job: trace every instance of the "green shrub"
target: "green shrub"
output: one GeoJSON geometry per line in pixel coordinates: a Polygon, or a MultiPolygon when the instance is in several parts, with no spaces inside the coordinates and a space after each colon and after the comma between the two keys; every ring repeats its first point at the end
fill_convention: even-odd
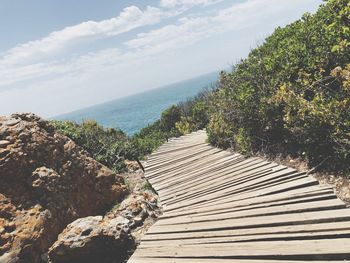
{"type": "Polygon", "coordinates": [[[209,141],[214,144],[220,147],[224,148],[228,148],[233,146],[232,139],[232,135],[231,131],[232,129],[229,124],[225,119],[224,121],[224,116],[222,113],[218,112],[212,114],[210,120],[207,130],[208,138],[209,141]]]}
{"type": "Polygon", "coordinates": [[[194,130],[196,130],[196,126],[192,118],[190,117],[188,117],[182,116],[180,121],[176,122],[175,125],[175,126],[177,130],[182,135],[187,134],[194,130]]]}
{"type": "Polygon", "coordinates": [[[142,185],[142,186],[141,190],[146,191],[150,191],[156,194],[157,194],[156,190],[153,188],[151,183],[147,181],[142,185]]]}
{"type": "Polygon", "coordinates": [[[168,133],[169,134],[175,131],[176,129],[175,124],[181,120],[181,112],[179,108],[175,104],[164,111],[162,112],[160,121],[161,129],[164,133],[168,133]]]}
{"type": "Polygon", "coordinates": [[[303,157],[314,166],[322,163],[324,169],[339,170],[348,170],[350,166],[350,103],[349,83],[350,43],[350,3],[346,0],[330,0],[317,11],[315,15],[306,14],[299,20],[283,28],[277,28],[273,34],[259,47],[251,51],[248,57],[236,65],[231,72],[221,74],[217,90],[213,92],[213,96],[210,106],[211,115],[208,128],[210,141],[214,144],[226,147],[231,143],[233,148],[244,153],[264,151],[269,154],[283,153],[303,157]]]}
{"type": "Polygon", "coordinates": [[[125,170],[124,160],[133,157],[131,150],[130,143],[127,136],[120,130],[116,129],[106,129],[99,125],[98,125],[96,121],[88,120],[80,124],[68,121],[51,121],[51,124],[55,127],[57,131],[69,137],[91,154],[93,158],[117,172],[120,172],[125,170]]]}

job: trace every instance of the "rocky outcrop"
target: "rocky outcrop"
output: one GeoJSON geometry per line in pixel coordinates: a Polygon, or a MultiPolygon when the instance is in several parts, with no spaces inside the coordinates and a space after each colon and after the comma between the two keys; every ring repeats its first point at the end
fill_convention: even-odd
{"type": "Polygon", "coordinates": [[[127,192],[127,188],[122,178],[91,158],[89,154],[67,137],[56,133],[49,123],[32,114],[15,114],[10,117],[0,117],[0,263],[15,262],[40,262],[45,261],[48,248],[54,243],[58,235],[66,226],[77,218],[96,215],[103,213],[117,201],[121,201],[127,192]]]}
{"type": "Polygon", "coordinates": [[[87,217],[79,219],[68,225],[66,229],[59,235],[58,239],[50,249],[49,254],[50,262],[55,263],[63,263],[76,262],[93,263],[97,262],[106,263],[117,263],[124,262],[132,253],[139,238],[160,214],[160,209],[157,196],[153,193],[149,191],[140,191],[132,194],[119,205],[118,205],[104,216],[87,217]]]}

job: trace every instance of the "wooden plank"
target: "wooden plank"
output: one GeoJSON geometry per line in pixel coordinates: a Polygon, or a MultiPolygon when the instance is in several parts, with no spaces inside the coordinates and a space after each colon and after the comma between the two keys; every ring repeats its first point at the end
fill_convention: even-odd
{"type": "Polygon", "coordinates": [[[157,167],[148,172],[147,176],[150,178],[156,177],[158,174],[162,175],[168,171],[172,169],[177,168],[177,169],[181,167],[191,163],[199,159],[204,156],[207,156],[212,157],[212,154],[222,152],[222,150],[218,149],[210,148],[200,149],[191,153],[185,156],[181,156],[181,158],[176,159],[172,159],[167,162],[166,165],[162,165],[159,167],[157,167]]]}
{"type": "MultiPolygon", "coordinates": [[[[150,173],[154,170],[159,169],[172,163],[173,162],[178,162],[188,158],[191,157],[195,156],[203,152],[205,152],[209,150],[213,150],[213,148],[207,145],[199,144],[198,146],[191,148],[191,151],[189,152],[185,150],[178,154],[174,156],[167,156],[160,159],[158,159],[154,160],[153,165],[147,165],[147,172],[150,173]]],[[[147,164],[151,161],[149,160],[148,159],[147,164]]]]}
{"type": "Polygon", "coordinates": [[[244,201],[231,203],[225,203],[220,205],[210,206],[195,209],[170,212],[163,214],[161,218],[169,218],[185,216],[190,215],[197,215],[216,214],[222,212],[230,211],[251,210],[257,208],[275,206],[281,204],[289,204],[298,203],[311,200],[315,201],[318,200],[332,199],[336,198],[336,197],[333,191],[328,189],[317,189],[317,191],[306,192],[302,189],[296,189],[293,194],[287,194],[283,193],[269,197],[263,196],[252,200],[250,199],[244,201]]]}
{"type": "MultiPolygon", "coordinates": [[[[318,240],[323,239],[346,238],[350,238],[350,228],[345,230],[339,229],[332,230],[320,232],[309,232],[289,233],[285,234],[281,233],[277,233],[261,235],[255,235],[257,234],[250,235],[234,236],[212,237],[204,239],[205,238],[195,238],[180,240],[182,239],[172,240],[170,241],[172,245],[182,246],[187,245],[200,245],[224,243],[226,244],[229,243],[233,246],[237,243],[244,242],[259,242],[289,240],[318,240]]],[[[143,240],[143,243],[138,247],[142,248],[169,247],[169,240],[160,240],[148,241],[143,240]]]]}
{"type": "MultiPolygon", "coordinates": [[[[247,160],[237,159],[239,160],[234,160],[230,163],[226,163],[222,166],[218,167],[218,169],[207,171],[200,170],[195,173],[190,174],[188,180],[182,181],[180,185],[175,183],[179,181],[177,178],[168,180],[168,184],[156,184],[160,189],[165,186],[175,186],[167,191],[175,191],[175,189],[181,190],[181,188],[185,190],[190,190],[194,192],[198,190],[202,189],[207,186],[213,186],[213,183],[219,184],[233,178],[234,177],[235,182],[239,182],[239,179],[244,176],[244,172],[253,170],[256,168],[261,170],[265,170],[275,166],[276,165],[269,166],[268,167],[269,163],[258,160],[247,160]]],[[[181,193],[181,191],[176,191],[177,193],[181,193]]],[[[254,174],[252,171],[250,175],[254,174]]]]}
{"type": "MultiPolygon", "coordinates": [[[[218,194],[222,191],[228,192],[241,189],[241,191],[246,191],[254,186],[257,190],[260,183],[270,181],[271,185],[273,183],[273,179],[280,181],[285,180],[285,176],[292,174],[295,171],[292,169],[289,170],[282,167],[280,172],[276,169],[274,172],[273,168],[278,168],[273,164],[260,164],[260,165],[250,169],[251,168],[244,169],[233,173],[229,173],[220,177],[209,180],[203,184],[196,185],[188,188],[197,196],[204,192],[202,196],[210,193],[214,193],[218,194]]],[[[189,194],[181,194],[184,192],[176,191],[176,195],[177,199],[173,202],[178,202],[183,200],[190,201],[189,194]]],[[[172,202],[166,202],[170,204],[172,202]]]]}
{"type": "Polygon", "coordinates": [[[277,191],[283,191],[288,192],[288,191],[300,188],[306,188],[311,186],[319,184],[312,179],[305,177],[292,180],[275,185],[271,187],[268,187],[254,191],[251,191],[246,193],[231,191],[227,191],[224,195],[220,192],[212,193],[197,199],[196,201],[187,201],[179,202],[173,205],[166,206],[166,211],[175,210],[179,208],[196,206],[194,207],[204,207],[202,206],[221,204],[226,202],[241,201],[246,199],[259,197],[261,196],[270,195],[276,193],[280,193],[277,191]]]}
{"type": "Polygon", "coordinates": [[[183,162],[179,165],[174,163],[173,166],[169,166],[165,167],[165,169],[160,171],[156,170],[151,176],[147,175],[148,180],[153,181],[155,185],[160,186],[158,184],[169,179],[176,178],[177,175],[184,175],[189,176],[189,173],[193,171],[196,172],[198,168],[211,163],[221,160],[228,155],[219,151],[214,151],[216,152],[210,151],[212,152],[207,152],[202,156],[196,157],[196,159],[202,159],[196,163],[191,160],[187,160],[183,162]]]}
{"type": "MultiPolygon", "coordinates": [[[[196,239],[201,239],[209,241],[216,238],[229,237],[234,237],[239,238],[249,236],[253,236],[260,237],[266,235],[272,234],[289,235],[299,233],[322,233],[322,232],[335,230],[336,231],[341,231],[350,229],[350,221],[340,221],[338,222],[317,223],[305,224],[297,224],[277,226],[272,226],[256,228],[228,229],[191,232],[167,233],[164,234],[160,233],[154,233],[156,234],[149,233],[141,239],[144,241],[172,241],[183,240],[181,241],[196,239]]],[[[171,245],[171,242],[167,243],[171,245]]]]}
{"type": "Polygon", "coordinates": [[[268,216],[260,216],[247,218],[227,219],[220,220],[220,225],[216,222],[194,222],[189,224],[166,226],[159,225],[156,223],[149,231],[149,233],[162,233],[185,232],[203,231],[213,229],[213,230],[220,229],[228,229],[251,228],[255,228],[267,226],[282,225],[305,224],[319,222],[332,222],[350,220],[350,209],[337,209],[333,210],[312,212],[307,212],[295,214],[287,214],[268,216]]]}
{"type": "Polygon", "coordinates": [[[256,208],[251,210],[242,210],[226,212],[226,213],[219,212],[215,214],[207,215],[201,215],[181,217],[174,218],[168,219],[161,219],[157,222],[157,226],[164,225],[175,225],[189,223],[202,222],[217,221],[219,217],[221,221],[222,220],[238,218],[247,218],[248,221],[250,217],[285,214],[300,213],[314,211],[318,211],[335,209],[346,208],[345,204],[341,201],[337,199],[332,199],[330,200],[324,200],[320,201],[303,203],[283,205],[277,206],[260,208],[256,208]]]}
{"type": "Polygon", "coordinates": [[[257,257],[263,259],[310,259],[325,258],[330,260],[334,259],[338,260],[344,257],[350,258],[350,244],[348,238],[309,240],[277,241],[257,242],[234,243],[234,245],[229,243],[185,245],[175,245],[170,249],[169,247],[145,248],[140,247],[137,252],[145,256],[153,257],[156,256],[164,256],[177,258],[186,257],[219,257],[223,258],[227,257],[238,258],[252,258],[257,257]]]}

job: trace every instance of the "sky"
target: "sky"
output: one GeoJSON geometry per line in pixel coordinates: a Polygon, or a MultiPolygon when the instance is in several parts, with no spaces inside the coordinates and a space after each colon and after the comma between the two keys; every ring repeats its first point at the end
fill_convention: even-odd
{"type": "Polygon", "coordinates": [[[0,0],[0,115],[8,115],[15,112],[33,112],[44,117],[50,117],[101,103],[222,69],[227,69],[244,57],[278,26],[283,26],[297,20],[306,12],[314,13],[323,0],[151,0],[132,0],[0,0]]]}

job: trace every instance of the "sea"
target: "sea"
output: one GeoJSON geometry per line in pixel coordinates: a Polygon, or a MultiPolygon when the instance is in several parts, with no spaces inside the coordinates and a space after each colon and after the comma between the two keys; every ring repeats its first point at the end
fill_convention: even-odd
{"type": "Polygon", "coordinates": [[[94,120],[105,127],[114,128],[118,128],[124,131],[127,135],[132,135],[137,132],[142,128],[154,122],[159,119],[162,112],[170,106],[186,100],[195,96],[202,90],[212,86],[217,81],[219,73],[214,71],[213,73],[208,74],[162,87],[150,90],[134,95],[118,99],[79,110],[66,114],[53,117],[52,119],[59,120],[68,120],[80,123],[85,120],[94,120]]]}

